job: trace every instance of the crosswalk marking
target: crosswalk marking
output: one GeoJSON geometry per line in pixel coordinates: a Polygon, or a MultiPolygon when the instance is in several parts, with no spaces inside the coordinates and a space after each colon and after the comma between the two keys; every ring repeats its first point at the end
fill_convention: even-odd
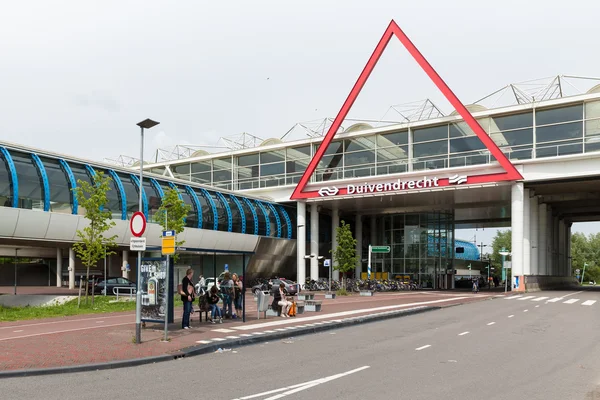
{"type": "Polygon", "coordinates": [[[537,296],[527,296],[517,299],[520,301],[532,299],[537,296]]]}
{"type": "Polygon", "coordinates": [[[596,304],[596,300],[588,300],[582,303],[582,305],[586,306],[590,306],[594,304],[595,302],[596,304]]]}
{"type": "Polygon", "coordinates": [[[557,302],[563,299],[562,297],[558,297],[548,300],[548,302],[553,303],[557,302]]]}
{"type": "Polygon", "coordinates": [[[531,301],[536,301],[536,302],[544,300],[550,298],[548,297],[539,297],[534,299],[531,301]]]}
{"type": "Polygon", "coordinates": [[[523,297],[522,295],[518,295],[514,296],[506,297],[505,300],[510,300],[518,298],[523,297]]]}
{"type": "Polygon", "coordinates": [[[579,299],[570,299],[564,302],[562,303],[567,304],[573,304],[579,301],[579,299]]]}

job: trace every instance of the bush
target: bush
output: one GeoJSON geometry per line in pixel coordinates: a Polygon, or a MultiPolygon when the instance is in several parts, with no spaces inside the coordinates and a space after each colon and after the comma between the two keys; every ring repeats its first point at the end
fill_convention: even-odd
{"type": "Polygon", "coordinates": [[[339,296],[348,296],[349,294],[346,289],[340,289],[336,291],[336,294],[339,296]]]}

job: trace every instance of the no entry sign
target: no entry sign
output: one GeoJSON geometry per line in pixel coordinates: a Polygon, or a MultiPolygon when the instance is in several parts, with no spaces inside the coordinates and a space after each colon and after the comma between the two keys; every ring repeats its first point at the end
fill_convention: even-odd
{"type": "Polygon", "coordinates": [[[138,211],[139,212],[135,212],[130,220],[130,230],[133,236],[141,237],[145,231],[147,223],[145,217],[143,213],[138,211]]]}

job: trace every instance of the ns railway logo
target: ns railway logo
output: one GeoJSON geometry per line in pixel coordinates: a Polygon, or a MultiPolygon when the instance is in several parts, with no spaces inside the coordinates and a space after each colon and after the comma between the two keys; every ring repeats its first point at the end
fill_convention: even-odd
{"type": "Polygon", "coordinates": [[[430,79],[454,108],[499,164],[503,171],[494,173],[468,176],[468,184],[477,184],[519,180],[523,178],[519,172],[458,98],[396,23],[392,20],[384,33],[367,63],[319,146],[293,193],[291,199],[296,200],[327,196],[346,195],[404,190],[409,189],[422,189],[416,185],[431,185],[437,187],[466,184],[467,176],[454,176],[447,178],[436,178],[407,181],[400,181],[381,184],[345,185],[345,187],[324,187],[320,189],[313,189],[307,188],[310,178],[313,174],[335,135],[351,108],[392,37],[396,37],[430,79]]]}
{"type": "MultiPolygon", "coordinates": [[[[340,194],[346,195],[379,193],[403,191],[407,190],[432,188],[440,186],[441,179],[437,177],[427,178],[426,176],[421,179],[403,181],[399,179],[393,182],[371,184],[367,183],[355,185],[356,184],[348,184],[341,190],[336,186],[320,188],[317,192],[320,197],[331,197],[340,194]]],[[[467,175],[454,175],[446,179],[449,185],[459,185],[467,183],[468,179],[467,175]]]]}

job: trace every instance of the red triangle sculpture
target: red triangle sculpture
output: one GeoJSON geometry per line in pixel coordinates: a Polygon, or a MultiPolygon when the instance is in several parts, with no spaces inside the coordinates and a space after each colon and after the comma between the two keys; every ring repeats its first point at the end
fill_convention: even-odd
{"type": "MultiPolygon", "coordinates": [[[[304,190],[311,176],[356,99],[388,44],[392,36],[396,36],[423,70],[451,104],[499,163],[505,172],[483,175],[469,176],[468,184],[475,184],[515,180],[521,180],[522,176],[470,113],[396,23],[392,20],[367,63],[324,138],[322,142],[301,178],[291,197],[292,200],[312,198],[320,196],[319,190],[305,191],[304,190]]],[[[439,186],[450,186],[449,178],[438,179],[439,186]]],[[[336,192],[338,196],[347,194],[345,187],[336,192]]]]}

